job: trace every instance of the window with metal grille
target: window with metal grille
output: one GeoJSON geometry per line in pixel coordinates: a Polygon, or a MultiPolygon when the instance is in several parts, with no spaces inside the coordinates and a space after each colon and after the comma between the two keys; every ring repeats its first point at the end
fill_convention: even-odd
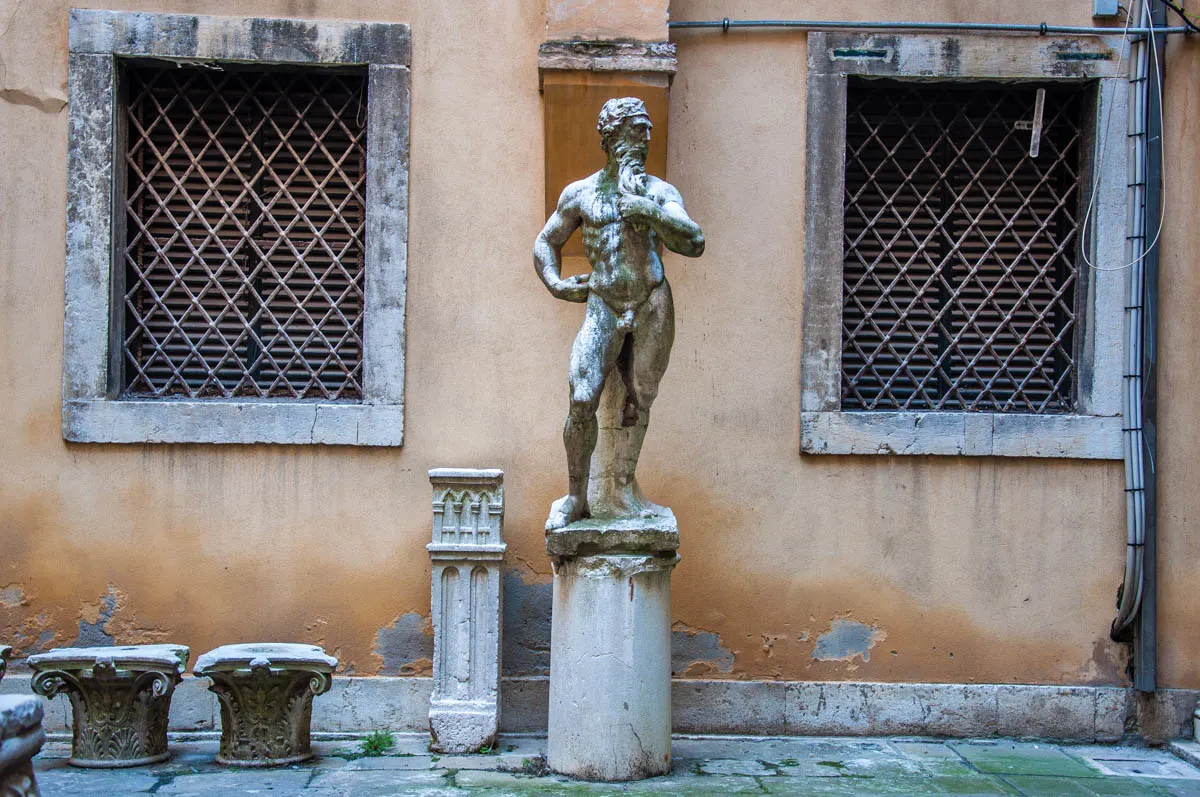
{"type": "Polygon", "coordinates": [[[1080,155],[1091,84],[923,82],[850,78],[847,95],[844,214],[841,401],[842,410],[952,410],[977,412],[1072,413],[1076,407],[1083,274],[1078,263],[1082,185],[1080,155]],[[1039,127],[1037,117],[1038,91],[1045,90],[1039,127]]]}
{"type": "Polygon", "coordinates": [[[366,70],[277,70],[126,62],[122,75],[126,129],[124,197],[125,240],[122,247],[124,322],[120,343],[121,394],[130,397],[361,399],[363,393],[364,219],[366,128],[366,70]]]}

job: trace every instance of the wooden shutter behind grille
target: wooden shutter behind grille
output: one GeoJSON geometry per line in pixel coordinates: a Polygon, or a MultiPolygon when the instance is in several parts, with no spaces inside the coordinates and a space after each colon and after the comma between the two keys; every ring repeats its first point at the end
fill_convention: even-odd
{"type": "Polygon", "coordinates": [[[1080,141],[1086,88],[1053,84],[963,84],[852,80],[848,100],[845,205],[842,408],[850,410],[939,409],[1004,412],[1071,412],[1077,379],[1075,359],[1080,141]],[[1039,157],[1028,156],[1037,88],[1047,90],[1039,157]]]}
{"type": "Polygon", "coordinates": [[[251,71],[126,65],[128,128],[126,208],[124,391],[127,395],[207,397],[269,397],[351,399],[361,398],[365,80],[361,74],[251,71]]]}

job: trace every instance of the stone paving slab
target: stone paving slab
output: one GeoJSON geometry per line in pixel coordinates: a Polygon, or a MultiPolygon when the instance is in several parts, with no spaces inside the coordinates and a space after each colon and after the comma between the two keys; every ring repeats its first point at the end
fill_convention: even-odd
{"type": "Polygon", "coordinates": [[[1200,769],[1162,748],[1093,745],[1077,746],[1008,740],[962,741],[904,738],[745,738],[699,737],[675,739],[671,775],[626,785],[576,782],[547,772],[544,759],[545,739],[533,737],[503,737],[487,755],[441,756],[429,753],[427,736],[399,736],[387,756],[364,756],[354,739],[316,741],[317,759],[304,764],[268,770],[226,768],[215,763],[216,738],[171,740],[172,760],[157,765],[123,770],[81,770],[67,765],[68,744],[55,740],[34,761],[43,797],[153,794],[171,797],[229,797],[243,794],[306,797],[362,797],[480,795],[533,795],[541,797],[605,794],[681,795],[768,794],[842,797],[852,795],[997,795],[1078,797],[1200,797],[1200,769]]]}
{"type": "Polygon", "coordinates": [[[965,759],[947,745],[939,742],[907,741],[893,741],[890,746],[907,759],[916,763],[926,772],[934,776],[951,778],[976,774],[976,770],[971,767],[965,759]]]}
{"type": "MultiPolygon", "coordinates": [[[[166,780],[153,793],[158,796],[181,797],[214,797],[218,795],[243,794],[293,794],[303,791],[312,779],[312,773],[308,771],[281,770],[275,771],[251,770],[240,770],[192,775],[179,775],[166,780]]],[[[51,794],[48,783],[43,788],[43,795],[51,794]]]]}
{"type": "Polygon", "coordinates": [[[1003,741],[991,742],[953,742],[948,746],[960,755],[980,772],[1003,775],[1054,776],[1077,778],[1099,777],[1103,774],[1099,769],[1069,755],[1055,745],[1043,743],[1003,741]]]}

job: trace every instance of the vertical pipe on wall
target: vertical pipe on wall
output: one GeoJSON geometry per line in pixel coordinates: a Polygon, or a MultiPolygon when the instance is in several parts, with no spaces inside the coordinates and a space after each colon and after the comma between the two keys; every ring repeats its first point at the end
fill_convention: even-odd
{"type": "MultiPolygon", "coordinates": [[[[1148,46],[1143,36],[1131,43],[1127,135],[1130,168],[1128,196],[1126,261],[1128,265],[1127,300],[1124,330],[1125,338],[1125,361],[1122,385],[1123,440],[1127,521],[1127,541],[1125,575],[1118,597],[1118,614],[1112,623],[1111,635],[1114,640],[1129,642],[1140,606],[1142,592],[1145,530],[1144,453],[1141,400],[1143,379],[1142,356],[1144,274],[1143,263],[1146,252],[1145,202],[1146,198],[1146,118],[1148,74],[1148,46]]],[[[1136,13],[1139,26],[1145,19],[1144,8],[1140,5],[1130,13],[1136,13]]]]}
{"type": "MultiPolygon", "coordinates": [[[[1144,224],[1148,241],[1143,267],[1144,273],[1142,341],[1142,372],[1143,376],[1142,419],[1145,454],[1143,461],[1145,489],[1145,531],[1142,600],[1134,646],[1134,688],[1140,691],[1154,691],[1156,684],[1157,659],[1156,588],[1157,485],[1156,478],[1157,444],[1157,349],[1159,234],[1150,235],[1150,230],[1161,231],[1162,217],[1162,93],[1166,36],[1152,35],[1149,42],[1149,77],[1146,109],[1146,198],[1144,224]]],[[[1151,29],[1166,26],[1166,9],[1161,2],[1154,2],[1146,22],[1151,29]]]]}

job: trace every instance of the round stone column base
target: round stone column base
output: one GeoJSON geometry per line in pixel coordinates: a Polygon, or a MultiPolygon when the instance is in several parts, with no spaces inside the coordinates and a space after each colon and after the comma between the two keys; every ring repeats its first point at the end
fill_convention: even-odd
{"type": "Polygon", "coordinates": [[[328,690],[331,681],[327,674],[292,670],[273,670],[265,667],[246,672],[206,672],[213,683],[210,688],[218,697],[221,711],[222,731],[217,761],[222,764],[244,767],[270,767],[299,763],[313,758],[310,735],[312,701],[314,696],[328,690]]]}
{"type": "Polygon", "coordinates": [[[565,557],[556,562],[554,581],[548,747],[548,766],[556,772],[590,781],[631,781],[668,773],[671,767],[670,634],[670,575],[678,559],[673,550],[652,555],[612,553],[565,557]]]}
{"type": "Polygon", "coordinates": [[[30,657],[27,661],[35,673],[30,685],[33,691],[47,698],[66,692],[72,704],[72,751],[68,764],[84,768],[125,768],[162,762],[169,758],[167,731],[171,694],[179,682],[189,654],[188,647],[173,645],[144,645],[84,648],[61,648],[30,657]]]}
{"type": "Polygon", "coordinates": [[[331,674],[338,661],[316,646],[284,643],[255,643],[224,646],[208,652],[198,659],[194,673],[211,679],[210,689],[218,698],[222,721],[218,763],[241,767],[270,767],[299,763],[312,758],[310,730],[313,698],[328,691],[332,684],[331,674]]]}
{"type": "Polygon", "coordinates": [[[170,758],[170,752],[165,752],[156,755],[118,760],[110,759],[91,759],[72,756],[68,758],[68,765],[81,768],[112,769],[134,767],[164,762],[170,758]]]}

